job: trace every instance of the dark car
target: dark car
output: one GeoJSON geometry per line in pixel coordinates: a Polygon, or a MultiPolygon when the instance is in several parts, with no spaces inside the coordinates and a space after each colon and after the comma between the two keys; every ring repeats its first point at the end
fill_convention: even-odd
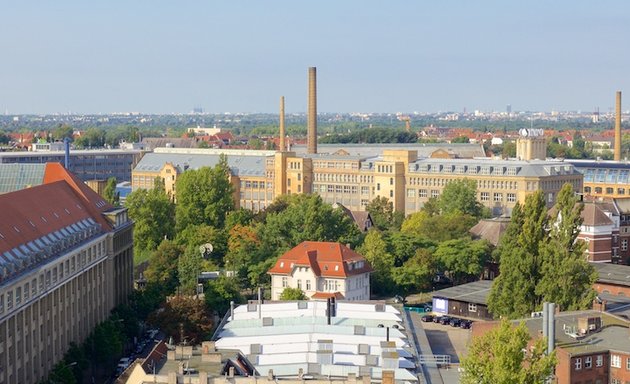
{"type": "Polygon", "coordinates": [[[459,327],[460,325],[462,320],[457,318],[452,318],[449,323],[450,326],[455,327],[459,327]]]}
{"type": "Polygon", "coordinates": [[[430,322],[434,321],[434,318],[436,318],[432,315],[426,314],[428,315],[424,315],[421,317],[421,321],[426,322],[430,322]]]}
{"type": "Polygon", "coordinates": [[[459,325],[461,329],[470,329],[473,322],[470,320],[462,320],[459,325]]]}
{"type": "Polygon", "coordinates": [[[449,316],[444,316],[440,318],[439,323],[443,325],[446,325],[450,323],[451,319],[449,316]]]}
{"type": "Polygon", "coordinates": [[[439,323],[443,316],[436,316],[433,318],[433,322],[435,323],[439,323]]]}

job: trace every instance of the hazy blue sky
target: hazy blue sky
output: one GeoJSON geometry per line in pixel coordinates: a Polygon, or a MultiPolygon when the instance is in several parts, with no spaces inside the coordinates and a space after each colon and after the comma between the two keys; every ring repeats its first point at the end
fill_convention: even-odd
{"type": "Polygon", "coordinates": [[[320,112],[413,112],[492,110],[503,111],[508,103],[516,110],[609,110],[614,104],[614,91],[627,91],[624,100],[630,100],[630,1],[580,1],[576,0],[514,1],[397,1],[389,0],[185,1],[128,0],[88,1],[7,1],[0,3],[0,113],[52,113],[56,112],[99,113],[134,111],[150,113],[185,113],[198,105],[208,112],[277,112],[279,96],[285,95],[287,112],[306,111],[307,67],[318,67],[318,108],[320,112]]]}

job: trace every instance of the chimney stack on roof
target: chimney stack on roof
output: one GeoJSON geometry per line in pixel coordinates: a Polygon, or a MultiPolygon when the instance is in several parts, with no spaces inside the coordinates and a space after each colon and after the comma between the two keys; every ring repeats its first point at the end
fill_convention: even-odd
{"type": "Polygon", "coordinates": [[[616,106],[615,121],[614,144],[614,161],[621,161],[621,113],[622,115],[621,108],[621,91],[616,91],[616,106]]]}
{"type": "Polygon", "coordinates": [[[308,67],[308,100],[307,123],[307,154],[317,154],[317,102],[316,79],[316,67],[308,67]]]}

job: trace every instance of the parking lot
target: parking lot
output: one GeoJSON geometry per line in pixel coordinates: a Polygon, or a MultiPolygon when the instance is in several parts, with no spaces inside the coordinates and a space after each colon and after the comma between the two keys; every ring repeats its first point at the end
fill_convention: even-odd
{"type": "Polygon", "coordinates": [[[428,322],[421,322],[422,326],[425,331],[428,340],[434,355],[451,355],[451,363],[458,364],[460,360],[460,357],[464,356],[467,349],[466,347],[470,336],[470,329],[464,329],[457,327],[452,327],[449,325],[443,325],[438,323],[428,322]]]}

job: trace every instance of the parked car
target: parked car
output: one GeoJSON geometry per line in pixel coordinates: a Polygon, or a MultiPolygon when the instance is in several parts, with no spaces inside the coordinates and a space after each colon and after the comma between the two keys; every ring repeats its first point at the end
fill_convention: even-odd
{"type": "Polygon", "coordinates": [[[421,321],[426,322],[430,322],[434,321],[434,318],[436,318],[432,315],[426,314],[428,315],[424,315],[421,317],[421,321]]]}
{"type": "Polygon", "coordinates": [[[445,325],[449,324],[451,319],[451,317],[447,316],[442,316],[439,321],[440,324],[445,325]]]}
{"type": "Polygon", "coordinates": [[[451,318],[449,325],[453,327],[459,327],[461,323],[462,320],[457,318],[451,318]]]}
{"type": "Polygon", "coordinates": [[[460,323],[460,328],[466,329],[470,329],[472,325],[473,321],[469,320],[462,320],[460,323]]]}
{"type": "Polygon", "coordinates": [[[435,323],[439,323],[441,319],[444,316],[434,316],[433,320],[431,320],[435,323]]]}

